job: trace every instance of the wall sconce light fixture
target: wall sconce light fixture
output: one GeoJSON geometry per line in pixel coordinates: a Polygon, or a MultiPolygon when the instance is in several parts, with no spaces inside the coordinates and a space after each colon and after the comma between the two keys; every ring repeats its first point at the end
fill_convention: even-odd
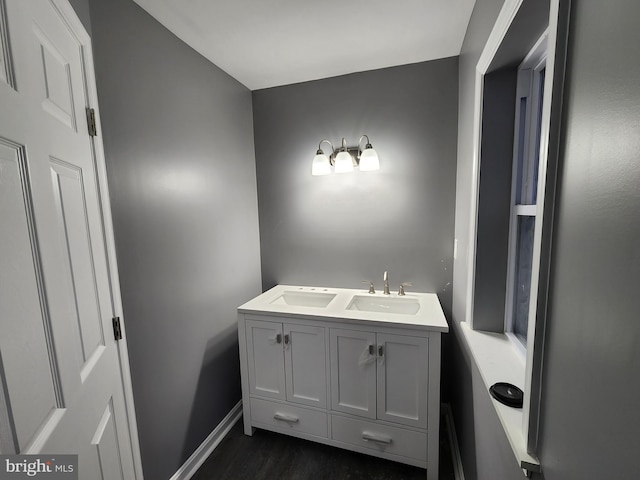
{"type": "Polygon", "coordinates": [[[335,173],[344,173],[353,171],[356,166],[362,171],[370,171],[379,169],[379,160],[377,152],[373,149],[371,144],[367,135],[362,135],[359,140],[357,147],[347,147],[345,138],[342,138],[342,143],[341,147],[336,149],[329,140],[323,139],[320,143],[312,164],[312,175],[316,176],[332,174],[332,166],[335,173]],[[328,157],[322,149],[322,143],[328,143],[331,147],[331,152],[328,157]],[[364,149],[359,148],[363,139],[367,138],[364,149]]]}

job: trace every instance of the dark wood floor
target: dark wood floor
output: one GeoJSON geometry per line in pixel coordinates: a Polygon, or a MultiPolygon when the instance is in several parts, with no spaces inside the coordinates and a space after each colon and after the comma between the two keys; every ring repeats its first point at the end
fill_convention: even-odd
{"type": "MultiPolygon", "coordinates": [[[[243,434],[241,419],[234,427],[192,478],[194,480],[238,480],[242,479],[263,480],[401,480],[426,479],[426,471],[423,469],[307,441],[259,429],[250,437],[243,434]]],[[[440,480],[454,480],[453,466],[445,422],[441,420],[440,441],[440,480]]]]}

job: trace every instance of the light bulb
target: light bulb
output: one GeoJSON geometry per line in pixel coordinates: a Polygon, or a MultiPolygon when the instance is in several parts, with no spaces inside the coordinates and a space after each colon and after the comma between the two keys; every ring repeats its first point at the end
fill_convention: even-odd
{"type": "Polygon", "coordinates": [[[359,166],[360,171],[370,171],[379,170],[380,167],[379,162],[379,158],[376,151],[369,145],[361,154],[359,166]]]}
{"type": "Polygon", "coordinates": [[[353,160],[351,155],[346,151],[342,151],[337,154],[335,161],[335,173],[344,173],[353,171],[354,167],[353,166],[353,160]]]}
{"type": "Polygon", "coordinates": [[[327,175],[331,173],[331,169],[330,162],[326,155],[321,152],[314,157],[312,165],[312,175],[315,176],[327,175]]]}

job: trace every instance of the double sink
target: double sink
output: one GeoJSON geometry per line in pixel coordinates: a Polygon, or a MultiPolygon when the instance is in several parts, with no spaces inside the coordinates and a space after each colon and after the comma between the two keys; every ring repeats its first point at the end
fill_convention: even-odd
{"type": "MultiPolygon", "coordinates": [[[[364,294],[354,294],[351,299],[346,308],[347,310],[408,315],[416,315],[420,309],[420,303],[418,299],[412,296],[384,296],[364,294]]],[[[317,292],[315,291],[286,290],[273,300],[270,304],[305,307],[326,308],[334,300],[337,295],[336,293],[317,292]]]]}
{"type": "Polygon", "coordinates": [[[380,292],[370,293],[362,289],[329,288],[305,286],[278,285],[238,307],[238,311],[245,314],[264,315],[273,315],[314,319],[332,320],[342,322],[372,322],[389,325],[446,332],[449,328],[436,293],[406,292],[405,296],[394,292],[386,295],[380,292]]]}

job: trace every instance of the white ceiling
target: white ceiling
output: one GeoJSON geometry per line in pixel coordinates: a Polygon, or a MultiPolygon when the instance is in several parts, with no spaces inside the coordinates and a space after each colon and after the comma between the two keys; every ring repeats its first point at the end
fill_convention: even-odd
{"type": "Polygon", "coordinates": [[[213,63],[252,90],[324,78],[351,73],[454,56],[459,54],[475,0],[133,0],[172,32],[213,63]]]}

